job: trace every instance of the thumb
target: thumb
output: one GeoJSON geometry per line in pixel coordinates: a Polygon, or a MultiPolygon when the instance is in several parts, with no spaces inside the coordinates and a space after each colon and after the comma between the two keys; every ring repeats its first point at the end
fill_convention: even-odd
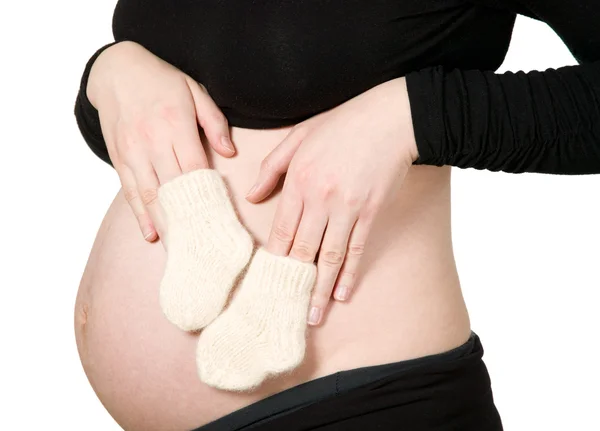
{"type": "Polygon", "coordinates": [[[262,163],[256,182],[246,195],[246,199],[253,203],[257,203],[263,200],[271,194],[275,188],[281,176],[286,173],[291,162],[296,152],[300,146],[306,134],[307,133],[298,128],[294,128],[282,142],[266,156],[262,163]]]}
{"type": "Polygon", "coordinates": [[[231,141],[227,119],[220,109],[208,93],[205,87],[201,84],[186,76],[186,81],[191,92],[195,106],[198,123],[202,127],[211,147],[220,155],[226,157],[232,157],[235,153],[235,147],[231,141]]]}

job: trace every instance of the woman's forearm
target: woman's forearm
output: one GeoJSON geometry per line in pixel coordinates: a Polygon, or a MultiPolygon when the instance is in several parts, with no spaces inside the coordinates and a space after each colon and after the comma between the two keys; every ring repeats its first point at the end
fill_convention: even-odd
{"type": "Polygon", "coordinates": [[[533,172],[563,174],[577,174],[600,173],[600,62],[538,71],[497,74],[490,71],[447,69],[439,66],[406,75],[419,157],[416,164],[442,165],[510,172],[533,172]]]}
{"type": "Polygon", "coordinates": [[[536,172],[562,174],[600,173],[600,34],[596,20],[600,13],[600,2],[586,0],[469,0],[482,6],[523,14],[546,23],[561,37],[579,64],[544,71],[495,73],[491,71],[447,69],[441,66],[420,70],[407,75],[407,82],[419,155],[418,164],[445,165],[511,172],[536,172]]]}

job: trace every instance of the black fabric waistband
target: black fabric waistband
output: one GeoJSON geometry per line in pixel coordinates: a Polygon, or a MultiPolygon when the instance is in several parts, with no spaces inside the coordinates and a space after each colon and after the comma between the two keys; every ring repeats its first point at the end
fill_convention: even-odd
{"type": "MultiPolygon", "coordinates": [[[[481,358],[483,350],[477,334],[472,333],[471,337],[462,345],[444,353],[382,365],[365,367],[339,372],[301,384],[257,402],[197,429],[193,431],[218,431],[283,429],[287,431],[312,428],[297,428],[300,422],[296,421],[295,425],[286,425],[289,421],[285,419],[294,416],[294,412],[299,412],[303,415],[307,408],[337,399],[343,396],[352,396],[356,391],[363,392],[373,384],[386,384],[385,382],[398,380],[405,381],[407,377],[418,378],[449,366],[456,366],[463,363],[462,359],[473,358],[481,358]],[[286,422],[284,429],[280,423],[280,419],[286,422]]],[[[414,388],[409,386],[408,397],[414,388]]],[[[398,388],[402,394],[408,392],[398,388]]],[[[370,405],[367,399],[366,405],[370,405]]]]}

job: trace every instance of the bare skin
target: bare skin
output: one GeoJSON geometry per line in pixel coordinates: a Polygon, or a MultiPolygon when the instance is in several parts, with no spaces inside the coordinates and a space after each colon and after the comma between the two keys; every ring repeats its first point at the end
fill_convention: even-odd
{"type": "MultiPolygon", "coordinates": [[[[401,188],[373,223],[351,298],[346,302],[332,302],[321,326],[311,328],[305,364],[291,375],[269,381],[253,394],[235,394],[211,389],[197,379],[194,360],[196,337],[178,330],[163,317],[158,304],[158,288],[166,255],[161,244],[144,241],[136,219],[122,192],[117,195],[101,226],[82,279],[75,310],[75,328],[78,347],[84,369],[99,398],[118,423],[126,430],[184,430],[198,427],[269,395],[309,380],[346,369],[398,361],[446,351],[463,343],[470,335],[470,326],[455,267],[450,234],[450,172],[449,168],[411,167],[401,188]]],[[[210,164],[226,178],[242,221],[260,245],[267,243],[280,193],[279,188],[266,202],[256,205],[243,198],[256,177],[262,161],[286,136],[290,129],[252,130],[235,128],[230,131],[238,153],[232,158],[221,157],[210,147],[205,136],[201,136],[210,164]]]]}
{"type": "MultiPolygon", "coordinates": [[[[134,43],[123,43],[104,52],[93,66],[87,92],[91,102],[98,108],[109,154],[123,185],[103,221],[84,272],[76,303],[75,326],[77,343],[83,367],[96,393],[111,415],[125,430],[191,430],[276,392],[340,370],[392,362],[443,352],[462,344],[470,335],[470,326],[455,267],[450,234],[450,168],[412,167],[404,161],[403,182],[386,188],[384,208],[370,219],[367,242],[353,249],[361,255],[357,266],[346,267],[345,274],[352,273],[352,294],[346,302],[329,301],[335,274],[317,287],[316,302],[323,309],[317,326],[310,329],[306,360],[294,373],[268,382],[251,395],[217,391],[206,386],[196,377],[195,348],[197,336],[178,330],[165,319],[158,304],[158,290],[165,260],[165,251],[158,239],[164,230],[156,197],[156,188],[178,175],[199,168],[213,167],[224,176],[241,219],[259,246],[268,244],[282,193],[280,186],[262,202],[268,192],[249,200],[244,197],[258,176],[264,178],[264,159],[282,151],[280,145],[294,128],[264,130],[230,128],[206,88],[134,43]]],[[[383,112],[397,112],[402,106],[378,104],[386,97],[364,96],[326,119],[323,127],[308,128],[311,145],[299,146],[298,157],[319,161],[322,178],[333,165],[313,155],[320,154],[319,138],[335,142],[356,111],[376,124],[386,117],[383,112]],[[366,106],[377,108],[365,116],[366,106]]],[[[379,131],[380,160],[397,149],[406,127],[379,131]]],[[[359,182],[350,174],[337,190],[356,193],[384,175],[380,168],[359,182]]],[[[375,140],[371,122],[352,134],[356,147],[345,155],[360,155],[362,141],[375,140]],[[358,136],[367,130],[370,136],[358,136]]],[[[347,166],[340,158],[344,148],[329,152],[329,159],[347,166]]],[[[386,173],[390,179],[401,175],[391,163],[386,173]]],[[[298,256],[297,243],[307,244],[298,233],[291,254],[298,256]]],[[[385,94],[399,94],[401,87],[386,87],[385,94]]],[[[379,158],[364,164],[381,167],[379,158]]],[[[306,187],[305,198],[319,187],[306,187]]],[[[307,259],[312,260],[317,248],[313,245],[307,259]]],[[[296,181],[292,161],[288,174],[296,181]]]]}

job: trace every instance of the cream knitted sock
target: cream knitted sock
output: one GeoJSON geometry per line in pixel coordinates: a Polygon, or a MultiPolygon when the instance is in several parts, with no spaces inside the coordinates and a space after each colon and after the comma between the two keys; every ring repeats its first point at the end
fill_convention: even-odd
{"type": "Polygon", "coordinates": [[[316,265],[300,262],[289,257],[275,256],[260,247],[253,258],[238,292],[227,309],[200,334],[197,350],[197,366],[200,379],[212,387],[235,391],[251,390],[261,384],[266,377],[292,370],[300,364],[304,358],[308,308],[316,274],[316,265]]]}
{"type": "Polygon", "coordinates": [[[254,246],[250,235],[239,221],[229,197],[226,187],[219,173],[211,169],[201,169],[184,174],[161,186],[158,191],[160,203],[165,212],[167,228],[166,246],[167,250],[167,258],[164,275],[160,285],[160,305],[167,319],[180,328],[187,331],[199,330],[207,325],[221,313],[236,279],[251,258],[254,246]]]}

